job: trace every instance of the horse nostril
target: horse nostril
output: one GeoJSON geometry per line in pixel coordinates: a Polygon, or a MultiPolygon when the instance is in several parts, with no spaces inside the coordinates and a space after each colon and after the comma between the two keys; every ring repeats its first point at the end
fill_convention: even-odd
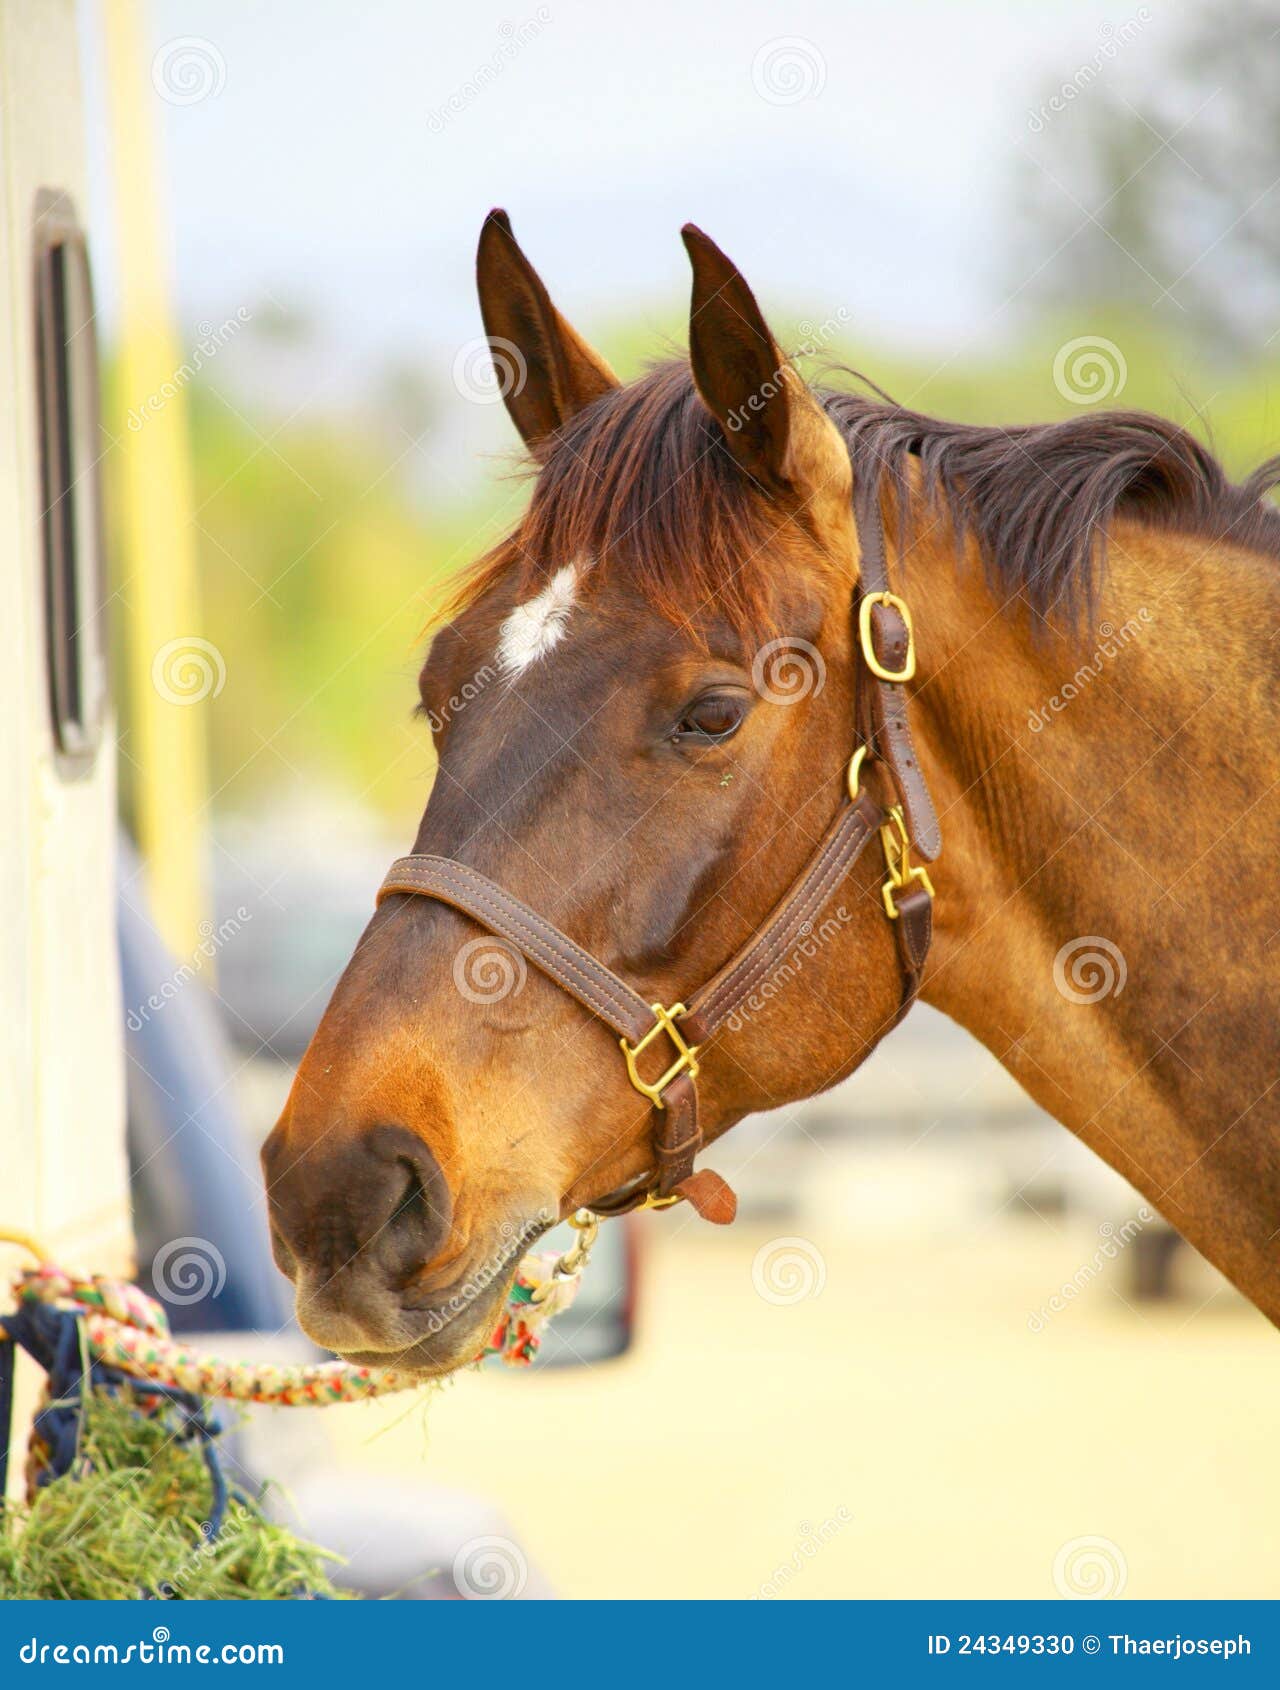
{"type": "Polygon", "coordinates": [[[405,1189],[392,1215],[393,1225],[405,1220],[416,1224],[421,1222],[429,1208],[427,1197],[418,1168],[406,1158],[400,1158],[407,1178],[405,1189]]]}
{"type": "Polygon", "coordinates": [[[433,1256],[448,1238],[450,1207],[446,1193],[439,1190],[443,1183],[437,1163],[430,1157],[430,1170],[424,1170],[421,1158],[411,1162],[403,1156],[400,1161],[405,1177],[404,1188],[387,1222],[386,1235],[388,1250],[402,1250],[407,1260],[405,1272],[412,1273],[433,1256]]]}
{"type": "Polygon", "coordinates": [[[365,1147],[385,1168],[383,1191],[391,1198],[380,1214],[370,1213],[367,1241],[362,1248],[399,1283],[438,1253],[448,1237],[452,1218],[451,1197],[439,1163],[424,1142],[407,1129],[396,1125],[380,1125],[369,1130],[364,1137],[365,1147]]]}
{"type": "Polygon", "coordinates": [[[272,1144],[264,1156],[270,1202],[273,1249],[278,1265],[291,1279],[309,1271],[323,1276],[337,1294],[339,1283],[352,1275],[369,1275],[396,1291],[425,1263],[439,1255],[452,1231],[452,1199],[441,1166],[423,1140],[402,1125],[380,1124],[357,1132],[325,1134],[308,1146],[272,1144]]]}

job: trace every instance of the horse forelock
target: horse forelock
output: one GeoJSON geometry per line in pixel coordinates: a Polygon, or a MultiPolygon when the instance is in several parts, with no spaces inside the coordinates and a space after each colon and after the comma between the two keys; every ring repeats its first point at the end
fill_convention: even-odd
{"type": "Polygon", "coordinates": [[[780,629],[785,606],[795,587],[780,551],[793,562],[799,547],[821,567],[822,555],[803,511],[786,511],[769,500],[731,456],[720,428],[697,394],[687,362],[660,363],[641,378],[596,400],[562,429],[541,459],[527,512],[512,534],[468,572],[446,612],[454,617],[497,587],[517,605],[538,600],[569,565],[575,568],[577,591],[587,596],[612,583],[700,643],[713,623],[727,628],[751,649],[780,629]]]}

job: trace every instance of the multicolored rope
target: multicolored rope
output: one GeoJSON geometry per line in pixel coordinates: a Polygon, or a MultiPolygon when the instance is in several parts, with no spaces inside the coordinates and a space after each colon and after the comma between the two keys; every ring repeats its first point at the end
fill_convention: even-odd
{"type": "MultiPolygon", "coordinates": [[[[13,1285],[18,1308],[44,1304],[77,1316],[92,1357],[133,1377],[194,1395],[286,1406],[320,1406],[364,1400],[421,1385],[421,1378],[402,1369],[362,1367],[338,1361],[314,1364],[284,1365],[233,1361],[200,1352],[171,1336],[164,1307],[132,1283],[103,1275],[77,1276],[46,1260],[21,1273],[13,1285]]],[[[513,1367],[532,1362],[548,1320],[571,1305],[580,1282],[581,1259],[571,1264],[566,1257],[544,1254],[523,1257],[505,1311],[480,1358],[494,1354],[513,1367]]]]}

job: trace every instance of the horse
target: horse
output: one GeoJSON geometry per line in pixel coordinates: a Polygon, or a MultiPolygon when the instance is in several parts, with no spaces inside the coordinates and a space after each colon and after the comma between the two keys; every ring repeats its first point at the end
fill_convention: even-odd
{"type": "Polygon", "coordinates": [[[1280,1024],[1274,1012],[1280,948],[1270,853],[1280,839],[1280,710],[1275,682],[1280,605],[1280,517],[1268,497],[1280,459],[1234,485],[1208,449],[1174,424],[1140,412],[1090,412],[1042,425],[994,429],[932,419],[848,379],[811,387],[779,346],[738,268],[693,224],[682,231],[692,270],[689,352],[624,384],[560,314],[500,211],[485,220],[476,261],[481,313],[505,401],[533,467],[529,503],[507,536],[468,571],[430,644],[418,686],[438,760],[412,856],[396,867],[321,1020],[263,1156],[274,1250],[309,1335],[350,1359],[443,1375],[479,1352],[528,1241],[565,1216],[687,1199],[714,1221],[731,1217],[732,1193],[693,1157],[747,1114],[811,1096],[854,1072],[917,996],[968,1028],[1037,1102],[1118,1171],[1268,1318],[1280,1323],[1280,1024]]]}

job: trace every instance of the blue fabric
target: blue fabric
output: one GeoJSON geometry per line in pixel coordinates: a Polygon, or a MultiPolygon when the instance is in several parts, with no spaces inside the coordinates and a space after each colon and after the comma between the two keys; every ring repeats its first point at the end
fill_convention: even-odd
{"type": "MultiPolygon", "coordinates": [[[[210,1476],[212,1493],[207,1536],[201,1534],[201,1546],[220,1535],[231,1495],[245,1503],[242,1492],[230,1492],[215,1442],[223,1427],[204,1399],[172,1386],[135,1378],[90,1356],[87,1376],[84,1362],[89,1353],[82,1339],[78,1314],[34,1301],[3,1317],[8,1340],[0,1342],[0,1517],[3,1511],[4,1485],[10,1446],[14,1345],[20,1345],[47,1374],[49,1400],[35,1415],[33,1433],[47,1448],[47,1459],[36,1478],[38,1489],[74,1471],[79,1450],[86,1388],[117,1395],[123,1390],[163,1400],[175,1440],[185,1443],[197,1441],[210,1476]]],[[[300,1588],[294,1599],[327,1600],[316,1593],[300,1588]]],[[[161,1599],[156,1591],[139,1593],[148,1599],[161,1599]]]]}
{"type": "MultiPolygon", "coordinates": [[[[230,1493],[214,1441],[223,1428],[202,1398],[178,1388],[149,1381],[141,1382],[92,1357],[86,1374],[84,1362],[88,1352],[82,1341],[79,1316],[74,1312],[39,1303],[25,1303],[3,1323],[11,1338],[29,1354],[48,1375],[49,1401],[35,1414],[34,1433],[48,1450],[47,1461],[37,1477],[38,1488],[74,1471],[80,1444],[83,1402],[86,1388],[117,1395],[125,1389],[164,1400],[172,1410],[173,1436],[182,1443],[198,1442],[210,1477],[213,1497],[209,1514],[210,1538],[221,1532],[230,1493]]],[[[7,1450],[9,1427],[0,1426],[7,1450]]]]}

